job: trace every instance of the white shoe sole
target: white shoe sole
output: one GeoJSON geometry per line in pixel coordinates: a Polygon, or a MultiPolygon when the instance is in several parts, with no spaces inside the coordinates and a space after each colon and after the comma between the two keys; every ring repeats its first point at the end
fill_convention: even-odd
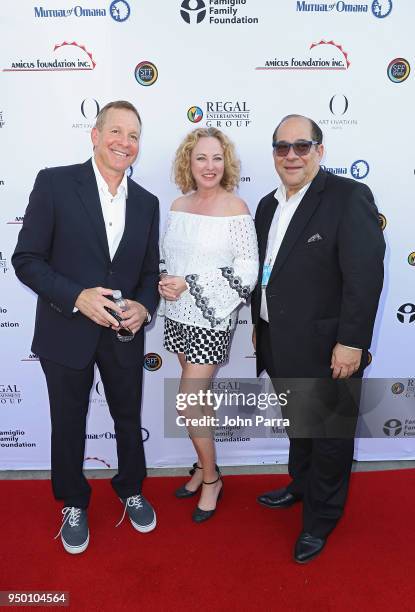
{"type": "Polygon", "coordinates": [[[153,522],[148,525],[140,525],[136,523],[129,517],[132,525],[136,530],[142,533],[146,533],[151,531],[155,529],[157,523],[157,519],[155,514],[153,522]]]}
{"type": "Polygon", "coordinates": [[[64,548],[68,553],[73,554],[79,554],[85,551],[88,546],[89,542],[89,531],[88,534],[86,541],[82,544],[78,546],[72,546],[67,543],[61,536],[61,540],[64,548]]]}

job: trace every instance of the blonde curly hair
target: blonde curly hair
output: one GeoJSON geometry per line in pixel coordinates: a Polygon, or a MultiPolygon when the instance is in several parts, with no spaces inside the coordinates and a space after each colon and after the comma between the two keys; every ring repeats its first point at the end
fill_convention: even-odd
{"type": "Polygon", "coordinates": [[[173,172],[175,182],[184,195],[197,189],[197,186],[191,171],[191,153],[199,139],[205,137],[214,137],[219,141],[223,149],[224,155],[224,173],[221,182],[221,186],[226,190],[230,192],[238,185],[240,176],[240,163],[236,155],[235,149],[233,144],[223,132],[216,128],[197,128],[189,133],[178,147],[173,164],[173,172]]]}

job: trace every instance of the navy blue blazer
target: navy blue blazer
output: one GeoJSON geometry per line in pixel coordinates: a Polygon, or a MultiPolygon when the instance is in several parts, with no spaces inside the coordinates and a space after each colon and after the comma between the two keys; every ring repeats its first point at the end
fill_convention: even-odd
{"type": "MultiPolygon", "coordinates": [[[[126,203],[125,232],[111,262],[104,221],[96,180],[91,161],[85,163],[41,170],[36,179],[12,261],[17,277],[38,295],[34,336],[32,350],[41,357],[77,369],[83,369],[93,358],[102,328],[79,312],[72,312],[77,298],[82,289],[99,286],[122,290],[123,297],[135,300],[143,304],[152,315],[158,305],[158,263],[159,207],[157,198],[128,178],[128,197],[126,203]]],[[[143,359],[143,332],[142,328],[131,343],[119,343],[114,336],[119,366],[128,367],[143,359]]]]}

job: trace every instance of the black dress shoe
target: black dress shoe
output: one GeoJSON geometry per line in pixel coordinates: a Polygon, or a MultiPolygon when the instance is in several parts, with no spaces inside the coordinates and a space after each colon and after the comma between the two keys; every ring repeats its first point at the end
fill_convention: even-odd
{"type": "Polygon", "coordinates": [[[326,538],[319,538],[308,533],[303,532],[300,535],[295,545],[294,554],[294,558],[297,563],[303,564],[307,563],[313,559],[320,554],[326,543],[326,538]]]}
{"type": "Polygon", "coordinates": [[[257,501],[261,504],[271,508],[287,508],[300,501],[300,498],[290,493],[284,488],[267,492],[257,497],[257,501]]]}
{"type": "MultiPolygon", "coordinates": [[[[210,510],[202,510],[197,506],[192,514],[192,518],[194,522],[199,523],[203,522],[211,518],[215,513],[216,507],[210,510]]],[[[221,475],[219,471],[219,475],[216,480],[211,482],[207,482],[203,481],[203,484],[208,485],[214,484],[220,480],[221,480],[221,475]]],[[[222,483],[222,487],[219,492],[217,499],[217,503],[222,497],[223,491],[223,481],[222,483]]]]}

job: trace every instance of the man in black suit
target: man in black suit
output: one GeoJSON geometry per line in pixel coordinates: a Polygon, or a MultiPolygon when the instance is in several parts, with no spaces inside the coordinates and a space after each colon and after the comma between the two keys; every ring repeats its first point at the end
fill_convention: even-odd
{"type": "Polygon", "coordinates": [[[12,260],[18,278],[38,295],[35,329],[32,350],[39,355],[48,386],[52,426],[51,443],[52,486],[55,498],[64,502],[61,537],[65,550],[74,554],[83,552],[89,544],[87,513],[91,489],[83,473],[86,420],[95,362],[99,369],[115,430],[118,460],[118,473],[112,480],[112,485],[137,531],[148,532],[157,525],[154,510],[140,492],[146,471],[140,420],[144,333],[143,326],[149,322],[158,302],[158,248],[159,214],[157,198],[127,177],[126,172],[138,155],[141,120],[135,107],[127,101],[108,103],[100,112],[91,134],[94,156],[84,164],[44,169],[38,173],[12,260]],[[122,326],[136,335],[130,342],[119,342],[116,333],[122,326]],[[115,290],[121,290],[127,310],[109,300],[115,290]],[[120,324],[105,308],[113,309],[122,319],[120,324]]]}
{"type": "Polygon", "coordinates": [[[289,464],[290,483],[286,488],[267,492],[257,498],[260,503],[272,508],[285,508],[303,500],[303,528],[295,546],[294,559],[303,564],[320,553],[342,513],[346,499],[353,457],[355,428],[358,406],[359,388],[349,389],[347,385],[358,384],[367,361],[379,298],[383,282],[383,261],[385,246],[372,193],[365,184],[323,171],[319,166],[324,152],[322,131],[314,121],[300,115],[289,115],[280,122],[273,134],[273,153],[275,168],[283,184],[260,201],[255,219],[259,242],[260,268],[258,285],[252,300],[252,307],[258,374],[264,369],[281,389],[291,382],[298,392],[288,399],[287,418],[291,416],[289,464]],[[345,422],[347,431],[343,433],[342,426],[345,422]],[[351,376],[358,380],[346,382],[351,376]]]}

